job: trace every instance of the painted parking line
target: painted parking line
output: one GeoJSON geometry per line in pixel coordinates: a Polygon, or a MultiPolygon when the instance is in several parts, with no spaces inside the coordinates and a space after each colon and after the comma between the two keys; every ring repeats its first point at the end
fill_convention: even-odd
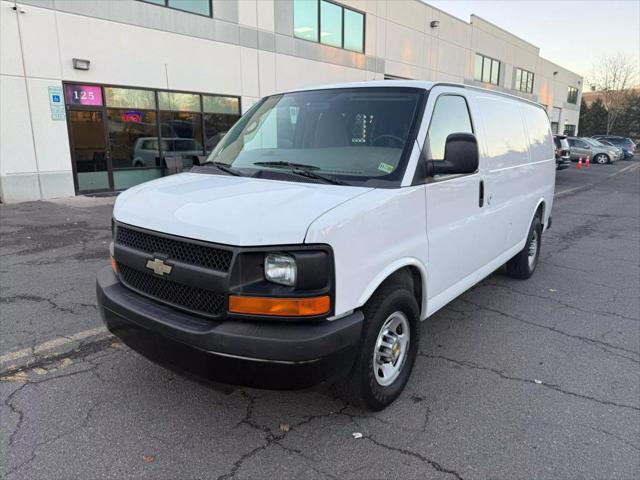
{"type": "Polygon", "coordinates": [[[0,365],[3,365],[21,360],[25,358],[33,359],[47,354],[56,353],[56,349],[68,346],[84,340],[100,338],[110,335],[105,327],[98,327],[82,331],[69,336],[59,337],[44,342],[32,348],[25,348],[17,351],[6,353],[0,357],[0,365]]]}
{"type": "MultiPolygon", "coordinates": [[[[558,192],[554,193],[554,197],[559,198],[570,195],[573,193],[593,187],[596,184],[592,183],[589,183],[558,192]]],[[[638,162],[633,164],[629,165],[616,172],[609,174],[602,179],[603,180],[609,179],[636,168],[640,165],[638,162]]]]}

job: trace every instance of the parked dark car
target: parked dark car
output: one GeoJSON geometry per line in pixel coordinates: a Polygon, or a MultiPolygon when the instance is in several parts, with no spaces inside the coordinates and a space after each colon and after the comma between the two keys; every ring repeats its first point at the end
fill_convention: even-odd
{"type": "Polygon", "coordinates": [[[603,139],[622,149],[624,154],[624,159],[628,159],[633,157],[635,153],[636,144],[629,138],[620,136],[606,135],[594,135],[591,137],[599,140],[603,139]]]}
{"type": "Polygon", "coordinates": [[[554,135],[556,169],[560,170],[568,168],[571,164],[570,147],[566,136],[562,135],[554,135]]]}

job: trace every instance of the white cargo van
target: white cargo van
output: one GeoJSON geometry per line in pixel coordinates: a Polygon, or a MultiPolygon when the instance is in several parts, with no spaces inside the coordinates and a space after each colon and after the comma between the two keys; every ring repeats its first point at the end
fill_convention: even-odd
{"type": "Polygon", "coordinates": [[[348,399],[372,409],[382,409],[400,394],[409,378],[419,346],[419,323],[505,263],[508,274],[521,280],[533,275],[539,256],[542,232],[550,227],[555,175],[554,145],[547,115],[539,105],[513,96],[462,85],[413,81],[383,81],[321,87],[269,96],[256,103],[222,139],[203,166],[131,188],[118,197],[113,212],[112,267],[98,273],[97,292],[101,314],[110,331],[147,357],[182,371],[216,381],[259,387],[287,389],[334,381],[348,399]]]}

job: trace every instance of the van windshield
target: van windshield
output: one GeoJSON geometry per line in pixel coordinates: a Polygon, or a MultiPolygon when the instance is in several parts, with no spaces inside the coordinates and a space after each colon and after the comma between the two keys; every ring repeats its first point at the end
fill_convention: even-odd
{"type": "Polygon", "coordinates": [[[420,112],[426,95],[422,89],[390,87],[368,87],[295,92],[267,97],[251,108],[228,133],[212,152],[207,160],[215,165],[224,165],[246,175],[290,180],[309,181],[309,177],[354,185],[389,187],[399,185],[414,141],[420,112]],[[307,178],[298,174],[302,172],[308,174],[307,178]]]}

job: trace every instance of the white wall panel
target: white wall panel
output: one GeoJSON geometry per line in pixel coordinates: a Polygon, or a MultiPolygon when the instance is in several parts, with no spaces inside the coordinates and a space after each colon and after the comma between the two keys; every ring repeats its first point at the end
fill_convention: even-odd
{"type": "Polygon", "coordinates": [[[412,0],[394,0],[388,4],[387,13],[387,18],[393,22],[400,24],[421,32],[424,32],[426,17],[426,10],[427,8],[423,3],[412,0]]]}
{"type": "Polygon", "coordinates": [[[275,30],[274,9],[274,0],[258,0],[257,3],[257,22],[258,28],[262,30],[273,31],[275,30]]]}
{"type": "Polygon", "coordinates": [[[426,66],[426,57],[424,49],[425,39],[425,35],[411,29],[392,22],[387,22],[386,29],[386,47],[385,54],[387,59],[411,65],[422,66],[426,66]]]}
{"type": "Polygon", "coordinates": [[[257,27],[257,0],[238,0],[238,10],[239,24],[252,27],[257,27]]]}
{"type": "Polygon", "coordinates": [[[37,172],[35,153],[33,146],[32,133],[29,117],[29,109],[25,82],[23,77],[0,75],[0,175],[37,172]]]}
{"type": "Polygon", "coordinates": [[[276,93],[276,75],[275,54],[270,52],[258,51],[259,79],[259,96],[261,97],[275,93],[276,93]]]}
{"type": "Polygon", "coordinates": [[[51,10],[38,8],[28,8],[28,12],[24,14],[19,14],[18,18],[20,25],[24,55],[25,68],[27,76],[41,77],[59,79],[62,73],[58,51],[55,12],[51,10]]]}
{"type": "Polygon", "coordinates": [[[277,91],[284,91],[312,85],[320,85],[325,84],[367,80],[367,71],[342,66],[323,63],[285,55],[276,54],[277,91]],[[297,72],[294,76],[288,72],[297,72]]]}
{"type": "Polygon", "coordinates": [[[258,50],[242,47],[241,52],[242,88],[242,96],[251,96],[255,97],[260,96],[258,74],[258,50]]]}
{"type": "Polygon", "coordinates": [[[23,75],[23,67],[21,55],[20,42],[16,14],[11,8],[11,4],[0,0],[0,45],[1,49],[0,56],[0,74],[11,75],[23,75]]]}
{"type": "Polygon", "coordinates": [[[51,119],[51,114],[49,101],[48,86],[54,86],[61,87],[61,81],[29,78],[28,85],[32,120],[35,142],[35,150],[37,155],[39,172],[71,171],[71,161],[67,126],[66,121],[55,121],[51,119]]]}

